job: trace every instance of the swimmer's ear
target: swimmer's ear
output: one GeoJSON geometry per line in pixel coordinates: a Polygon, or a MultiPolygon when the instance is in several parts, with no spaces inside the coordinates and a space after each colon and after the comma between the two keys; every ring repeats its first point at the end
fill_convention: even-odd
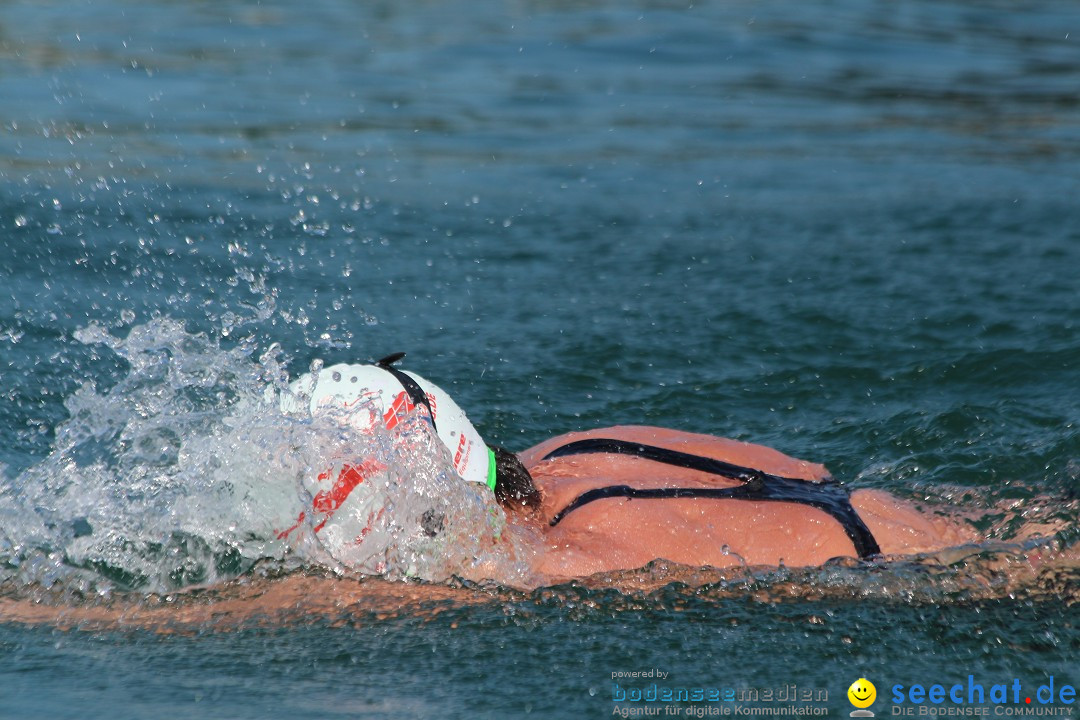
{"type": "Polygon", "coordinates": [[[515,455],[503,448],[492,445],[490,447],[494,455],[496,463],[496,480],[495,491],[496,499],[503,505],[509,508],[527,508],[535,510],[539,508],[542,500],[542,495],[535,486],[529,472],[515,455]]]}

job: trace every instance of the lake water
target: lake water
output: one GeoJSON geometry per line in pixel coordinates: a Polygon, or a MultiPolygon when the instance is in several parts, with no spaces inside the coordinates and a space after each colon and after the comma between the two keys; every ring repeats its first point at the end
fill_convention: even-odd
{"type": "MultiPolygon", "coordinates": [[[[1031,517],[1068,524],[1075,543],[1080,460],[1080,7],[1064,2],[696,2],[581,0],[481,2],[102,2],[1,4],[0,16],[0,596],[57,597],[78,608],[124,593],[170,592],[192,582],[225,582],[274,563],[311,574],[334,568],[275,542],[268,515],[293,512],[276,451],[291,429],[257,406],[264,390],[323,362],[367,361],[405,349],[409,367],[450,390],[486,439],[519,450],[562,431],[639,422],[745,439],[826,464],[843,483],[985,510],[1015,503],[987,533],[1002,538],[1031,517]]],[[[607,717],[617,707],[614,673],[660,668],[682,687],[827,689],[830,714],[848,713],[847,686],[863,675],[877,684],[881,717],[894,684],[966,682],[1077,685],[1080,656],[1077,573],[1023,592],[973,592],[955,576],[920,566],[891,570],[839,569],[637,594],[577,585],[531,592],[476,591],[481,600],[430,613],[336,617],[230,630],[153,631],[0,624],[0,718],[607,717]]]]}

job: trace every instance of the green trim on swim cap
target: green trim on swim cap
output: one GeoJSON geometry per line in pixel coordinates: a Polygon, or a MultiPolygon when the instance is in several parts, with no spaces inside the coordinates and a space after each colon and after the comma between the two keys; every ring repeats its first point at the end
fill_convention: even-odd
{"type": "Polygon", "coordinates": [[[494,451],[489,447],[485,446],[487,450],[488,458],[488,475],[486,484],[494,493],[496,485],[496,461],[494,451]]]}

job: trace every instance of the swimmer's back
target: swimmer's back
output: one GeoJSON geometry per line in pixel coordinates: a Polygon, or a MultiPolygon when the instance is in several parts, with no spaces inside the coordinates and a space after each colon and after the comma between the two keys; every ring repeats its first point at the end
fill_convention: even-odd
{"type": "MultiPolygon", "coordinates": [[[[686,564],[722,566],[738,562],[725,548],[740,554],[753,564],[777,564],[782,558],[790,564],[817,564],[833,556],[852,553],[851,544],[840,525],[816,508],[786,503],[674,498],[661,500],[612,498],[588,503],[571,512],[546,531],[548,546],[542,569],[553,576],[572,576],[613,569],[638,567],[652,559],[665,558],[686,564]]],[[[541,514],[547,524],[583,493],[599,488],[627,485],[637,489],[666,488],[720,488],[740,486],[741,482],[714,474],[624,454],[604,453],[571,454],[544,461],[546,455],[573,442],[591,439],[609,439],[657,447],[813,482],[829,477],[824,466],[799,460],[769,448],[717,437],[645,426],[620,426],[558,436],[520,454],[544,497],[541,514]]]]}
{"type": "Polygon", "coordinates": [[[519,454],[520,459],[534,477],[545,495],[559,495],[548,499],[551,503],[563,506],[574,499],[562,497],[609,484],[629,484],[636,487],[676,487],[689,482],[693,485],[729,487],[740,483],[708,473],[660,464],[629,456],[616,456],[609,454],[575,454],[544,461],[546,455],[573,442],[589,439],[613,439],[668,449],[688,454],[717,460],[777,475],[820,482],[830,476],[823,465],[794,458],[767,447],[714,436],[649,426],[615,426],[557,436],[519,454]],[[557,483],[543,483],[543,479],[553,474],[562,479],[557,483]]]}

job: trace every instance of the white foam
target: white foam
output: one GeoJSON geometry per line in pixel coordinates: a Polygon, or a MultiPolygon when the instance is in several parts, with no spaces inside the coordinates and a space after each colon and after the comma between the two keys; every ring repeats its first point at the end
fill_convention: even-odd
{"type": "Polygon", "coordinates": [[[103,344],[128,362],[129,370],[114,386],[102,389],[88,381],[65,402],[71,417],[57,428],[54,448],[46,459],[0,484],[0,575],[20,583],[67,584],[90,590],[118,585],[160,591],[197,583],[214,583],[243,573],[259,560],[269,560],[435,580],[488,573],[510,583],[525,574],[522,550],[509,542],[495,542],[505,519],[486,488],[458,480],[445,450],[423,422],[406,421],[392,431],[359,432],[331,416],[282,413],[276,399],[287,383],[280,355],[274,349],[255,359],[251,347],[224,349],[212,338],[187,332],[179,322],[161,319],[133,328],[127,338],[118,339],[96,326],[78,332],[80,341],[103,344]],[[342,552],[314,532],[311,489],[318,474],[372,457],[387,466],[379,481],[359,485],[353,492],[365,508],[381,510],[379,523],[365,540],[363,557],[342,552]],[[425,531],[424,513],[443,518],[443,526],[434,537],[425,531]],[[306,519],[283,539],[281,532],[295,525],[302,511],[306,519]]]}

